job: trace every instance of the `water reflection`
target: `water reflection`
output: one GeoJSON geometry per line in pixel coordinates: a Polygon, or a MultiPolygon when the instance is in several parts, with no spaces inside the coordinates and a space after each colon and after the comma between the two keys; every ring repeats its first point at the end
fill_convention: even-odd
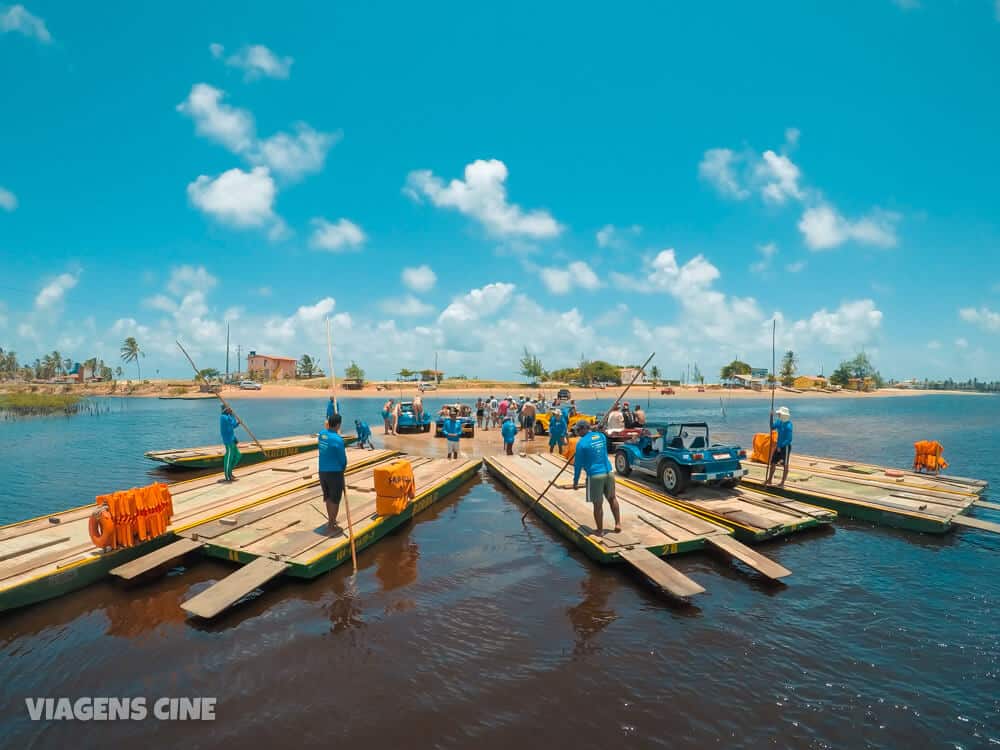
{"type": "Polygon", "coordinates": [[[576,634],[576,639],[573,651],[574,656],[581,656],[593,653],[599,650],[592,640],[619,617],[609,604],[610,595],[620,586],[620,578],[603,570],[591,569],[580,584],[583,597],[579,604],[567,609],[567,614],[576,634]]]}

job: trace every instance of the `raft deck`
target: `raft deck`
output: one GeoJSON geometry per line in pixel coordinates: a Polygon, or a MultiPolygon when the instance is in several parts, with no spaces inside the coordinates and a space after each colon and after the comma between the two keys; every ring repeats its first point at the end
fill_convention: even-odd
{"type": "MultiPolygon", "coordinates": [[[[316,434],[291,436],[262,440],[263,452],[257,444],[251,441],[239,443],[238,448],[242,455],[239,466],[243,466],[316,450],[318,437],[316,434]]],[[[169,468],[186,469],[222,469],[225,450],[222,444],[217,445],[156,451],[149,451],[144,454],[148,459],[166,464],[169,468]]],[[[348,435],[344,437],[346,446],[356,442],[356,436],[348,435]]]]}
{"type": "Polygon", "coordinates": [[[792,453],[791,468],[803,471],[858,480],[886,486],[903,487],[910,489],[926,489],[975,495],[982,494],[988,486],[988,481],[944,474],[931,474],[831,458],[792,453]]]}
{"type": "Polygon", "coordinates": [[[609,508],[605,507],[606,531],[601,537],[595,534],[591,506],[585,501],[585,489],[572,490],[572,475],[564,472],[539,503],[534,501],[556,475],[560,467],[546,457],[532,455],[518,456],[488,456],[486,463],[488,470],[555,530],[578,546],[588,557],[602,564],[626,563],[669,593],[682,598],[704,591],[703,587],[659,558],[702,549],[713,549],[740,560],[767,577],[776,580],[791,574],[788,570],[733,539],[731,528],[697,516],[685,510],[662,503],[622,484],[617,485],[617,496],[621,510],[621,533],[612,533],[613,521],[609,508]]]}
{"type": "MultiPolygon", "coordinates": [[[[841,515],[897,528],[928,533],[945,533],[955,526],[969,526],[1000,533],[1000,524],[963,516],[977,500],[978,496],[974,494],[913,486],[891,486],[846,474],[834,474],[824,471],[804,471],[793,463],[784,488],[773,485],[765,488],[766,466],[758,463],[744,462],[749,473],[742,480],[744,484],[786,497],[834,509],[841,515]]],[[[779,466],[775,471],[779,480],[782,472],[779,466]]]]}
{"type": "MultiPolygon", "coordinates": [[[[204,554],[243,564],[240,569],[184,602],[181,607],[191,614],[206,619],[215,617],[267,581],[279,575],[310,579],[352,560],[345,509],[342,505],[338,519],[341,528],[332,533],[327,527],[327,515],[319,486],[309,486],[241,512],[190,528],[180,534],[188,541],[202,545],[204,554]]],[[[417,494],[401,514],[382,517],[376,513],[373,465],[362,469],[347,479],[347,496],[358,553],[452,492],[478,472],[481,463],[478,459],[459,461],[413,457],[408,460],[412,463],[417,494]]]]}
{"type": "MultiPolygon", "coordinates": [[[[64,511],[0,527],[0,611],[57,597],[100,580],[113,568],[175,541],[179,532],[215,518],[231,514],[318,482],[316,455],[295,455],[245,469],[237,469],[235,483],[222,483],[218,474],[171,484],[170,488],[174,506],[174,516],[166,534],[133,547],[106,552],[95,547],[89,537],[88,520],[96,507],[93,503],[64,511]]],[[[395,450],[367,451],[351,449],[348,453],[350,472],[395,455],[395,450]]]]}

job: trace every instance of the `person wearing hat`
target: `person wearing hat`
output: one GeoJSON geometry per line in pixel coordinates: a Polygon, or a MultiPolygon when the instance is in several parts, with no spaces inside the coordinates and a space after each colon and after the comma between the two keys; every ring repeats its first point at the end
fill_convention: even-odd
{"type": "Polygon", "coordinates": [[[627,429],[631,429],[636,426],[633,412],[630,409],[630,404],[626,401],[623,405],[622,412],[624,427],[627,429]]]}
{"type": "Polygon", "coordinates": [[[327,419],[331,418],[334,414],[338,412],[337,405],[335,399],[335,397],[331,395],[329,398],[329,401],[326,408],[326,417],[327,419]]]}
{"type": "MultiPolygon", "coordinates": [[[[363,420],[356,419],[355,422],[357,441],[357,446],[362,449],[366,447],[373,451],[375,447],[372,441],[372,434],[369,425],[363,420]]],[[[332,418],[332,416],[327,419],[332,418]]]]}
{"type": "Polygon", "coordinates": [[[338,412],[325,420],[324,428],[318,434],[318,477],[328,518],[328,531],[333,532],[338,529],[337,518],[341,500],[345,493],[345,478],[344,474],[348,462],[343,437],[339,434],[343,418],[338,412]]]}
{"type": "Polygon", "coordinates": [[[621,521],[620,508],[616,497],[614,476],[608,455],[606,436],[599,431],[591,432],[589,423],[584,419],[576,423],[576,431],[579,436],[575,449],[573,489],[577,490],[581,471],[586,471],[586,493],[588,501],[592,503],[597,536],[603,536],[603,501],[607,498],[615,521],[614,533],[621,533],[621,521]]]}
{"type": "Polygon", "coordinates": [[[458,413],[457,409],[452,408],[449,414],[449,418],[444,421],[442,429],[442,434],[446,438],[447,448],[447,458],[451,459],[459,457],[459,450],[460,440],[462,433],[462,425],[458,418],[458,413]]]}
{"type": "Polygon", "coordinates": [[[229,406],[223,404],[220,419],[220,432],[225,451],[223,465],[225,482],[234,482],[233,470],[238,464],[242,456],[238,448],[238,442],[235,435],[235,429],[241,424],[229,406]]]}
{"type": "Polygon", "coordinates": [[[616,401],[607,414],[605,423],[608,434],[622,431],[625,427],[625,419],[620,404],[616,401]]]}
{"type": "Polygon", "coordinates": [[[518,427],[514,422],[512,417],[506,416],[503,420],[501,427],[501,433],[503,441],[505,453],[507,455],[513,455],[513,448],[516,436],[518,432],[518,427]]]}
{"type": "Polygon", "coordinates": [[[776,447],[773,451],[764,486],[770,485],[778,462],[783,465],[783,473],[779,486],[784,487],[788,475],[790,455],[793,437],[793,426],[790,416],[790,412],[784,405],[777,410],[777,420],[775,414],[771,413],[772,429],[777,431],[776,447]]]}
{"type": "Polygon", "coordinates": [[[556,446],[561,454],[566,443],[567,425],[562,412],[558,409],[553,409],[550,416],[549,425],[549,446],[550,454],[554,452],[556,446]]]}

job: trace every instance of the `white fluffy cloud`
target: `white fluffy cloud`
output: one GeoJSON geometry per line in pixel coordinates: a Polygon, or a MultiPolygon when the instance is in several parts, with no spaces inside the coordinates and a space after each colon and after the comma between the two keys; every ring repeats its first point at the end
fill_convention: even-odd
{"type": "Polygon", "coordinates": [[[217,285],[217,278],[213,275],[203,266],[182,265],[171,269],[170,277],[167,283],[167,288],[172,294],[181,295],[189,291],[196,291],[207,292],[217,285]]]}
{"type": "Polygon", "coordinates": [[[0,209],[10,212],[12,212],[17,208],[18,204],[17,199],[13,192],[0,187],[0,209]]]}
{"type": "Polygon", "coordinates": [[[976,325],[988,332],[995,332],[1000,331],[1000,312],[995,311],[985,306],[978,308],[969,307],[960,309],[959,314],[962,320],[976,325]]]}
{"type": "Polygon", "coordinates": [[[770,242],[758,246],[757,249],[759,256],[759,260],[750,265],[750,270],[755,273],[764,274],[769,270],[773,259],[778,252],[778,248],[775,243],[770,242]]]}
{"type": "Polygon", "coordinates": [[[628,235],[636,236],[640,234],[642,229],[639,225],[635,225],[625,228],[618,228],[608,223],[596,232],[596,239],[597,243],[600,248],[620,248],[626,245],[626,239],[628,235]]]}
{"type": "Polygon", "coordinates": [[[515,290],[515,285],[508,283],[492,283],[483,287],[470,290],[467,294],[452,301],[442,312],[439,317],[439,322],[446,323],[450,322],[461,323],[472,322],[493,315],[509,302],[515,290]]]}
{"type": "Polygon", "coordinates": [[[389,315],[397,315],[405,317],[418,317],[430,315],[434,310],[433,306],[425,303],[412,295],[406,295],[401,298],[394,297],[383,300],[380,304],[381,309],[389,315]]]}
{"type": "Polygon", "coordinates": [[[203,175],[187,186],[188,197],[194,206],[222,223],[239,228],[272,227],[279,221],[274,212],[274,204],[277,190],[268,168],[256,167],[248,173],[238,168],[231,169],[214,178],[203,175]]]}
{"type": "Polygon", "coordinates": [[[856,219],[845,218],[830,204],[824,202],[805,210],[798,224],[799,229],[808,247],[813,250],[822,250],[836,247],[848,241],[885,248],[894,247],[897,243],[897,225],[901,217],[898,213],[875,209],[867,215],[856,219]]]}
{"type": "Polygon", "coordinates": [[[550,238],[559,235],[563,228],[546,210],[525,211],[517,205],[508,202],[505,183],[508,176],[508,169],[501,160],[475,160],[464,168],[464,180],[453,179],[447,185],[429,170],[415,170],[408,175],[404,192],[416,201],[427,197],[436,207],[451,208],[478,221],[493,235],[504,237],[550,238]]]}
{"type": "Polygon", "coordinates": [[[401,278],[404,284],[410,289],[416,292],[426,292],[431,290],[435,286],[437,279],[437,274],[426,264],[421,266],[404,268],[401,274],[401,278]]]}
{"type": "Polygon", "coordinates": [[[52,38],[43,19],[30,13],[23,5],[16,4],[0,10],[0,32],[16,32],[44,43],[50,43],[52,38]]]}
{"type": "Polygon", "coordinates": [[[78,274],[70,273],[66,272],[61,274],[44,286],[35,298],[35,308],[41,310],[51,309],[62,302],[67,292],[75,287],[78,282],[78,274]]]}
{"type": "Polygon", "coordinates": [[[721,195],[739,200],[750,198],[750,191],[741,184],[742,180],[736,172],[742,157],[732,150],[727,148],[714,148],[706,151],[699,165],[699,174],[702,179],[712,184],[721,195]]]}
{"type": "Polygon", "coordinates": [[[876,307],[871,299],[843,302],[836,310],[830,312],[824,308],[814,313],[810,318],[795,322],[791,328],[792,332],[803,336],[803,340],[808,341],[816,340],[839,351],[850,351],[870,342],[881,325],[883,314],[876,307]]]}
{"type": "Polygon", "coordinates": [[[177,110],[191,117],[194,122],[197,133],[216,141],[235,153],[241,153],[249,150],[255,141],[256,135],[254,118],[248,111],[228,105],[223,100],[226,93],[208,84],[198,82],[192,88],[187,99],[177,106],[177,110]]]}
{"type": "MultiPolygon", "coordinates": [[[[288,79],[294,59],[288,56],[280,57],[264,45],[247,45],[225,59],[225,64],[244,71],[244,80],[251,81],[263,77],[279,79],[288,79]]],[[[222,59],[224,55],[224,48],[222,44],[214,43],[210,45],[211,54],[217,59],[222,59]]]]}
{"type": "Polygon", "coordinates": [[[332,223],[322,218],[314,218],[311,222],[314,230],[309,243],[314,248],[334,252],[340,252],[360,247],[366,239],[366,235],[358,225],[344,218],[332,223]]]}
{"type": "Polygon", "coordinates": [[[564,268],[556,267],[541,268],[539,272],[541,279],[550,292],[559,295],[567,294],[575,288],[594,290],[600,288],[602,284],[599,277],[587,263],[580,261],[575,261],[564,268]]]}
{"type": "Polygon", "coordinates": [[[786,155],[780,155],[771,150],[763,152],[761,162],[755,167],[758,179],[761,183],[761,194],[765,200],[775,203],[782,204],[789,198],[801,200],[804,196],[803,192],[799,186],[800,170],[786,155]]]}
{"type": "Polygon", "coordinates": [[[258,138],[254,116],[247,110],[231,106],[224,101],[226,93],[206,83],[197,83],[192,88],[186,100],[177,106],[177,110],[194,120],[197,133],[217,142],[254,165],[267,167],[271,172],[286,180],[297,180],[307,174],[318,172],[322,169],[329,151],[339,138],[337,134],[317,131],[306,123],[296,123],[294,133],[281,132],[264,139],[258,138]]]}
{"type": "Polygon", "coordinates": [[[720,275],[719,269],[706,259],[703,255],[699,254],[682,265],[678,264],[675,250],[670,248],[660,252],[652,258],[645,261],[642,273],[632,276],[619,273],[612,273],[612,279],[616,285],[623,289],[648,293],[657,292],[665,292],[675,296],[692,294],[696,294],[711,285],[720,275]]]}

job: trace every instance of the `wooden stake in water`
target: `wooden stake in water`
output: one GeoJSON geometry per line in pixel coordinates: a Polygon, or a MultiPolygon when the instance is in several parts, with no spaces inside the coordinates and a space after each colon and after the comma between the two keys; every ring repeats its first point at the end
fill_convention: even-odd
{"type": "MultiPolygon", "coordinates": [[[[356,548],[351,517],[349,500],[347,493],[347,486],[345,481],[343,495],[343,499],[348,525],[349,539],[352,557],[353,571],[355,576],[357,572],[357,567],[356,548]]],[[[335,373],[332,349],[332,342],[330,324],[330,319],[326,318],[326,325],[328,356],[328,365],[330,370],[331,380],[331,396],[334,400],[334,407],[335,413],[340,413],[335,394],[335,373]]]]}

